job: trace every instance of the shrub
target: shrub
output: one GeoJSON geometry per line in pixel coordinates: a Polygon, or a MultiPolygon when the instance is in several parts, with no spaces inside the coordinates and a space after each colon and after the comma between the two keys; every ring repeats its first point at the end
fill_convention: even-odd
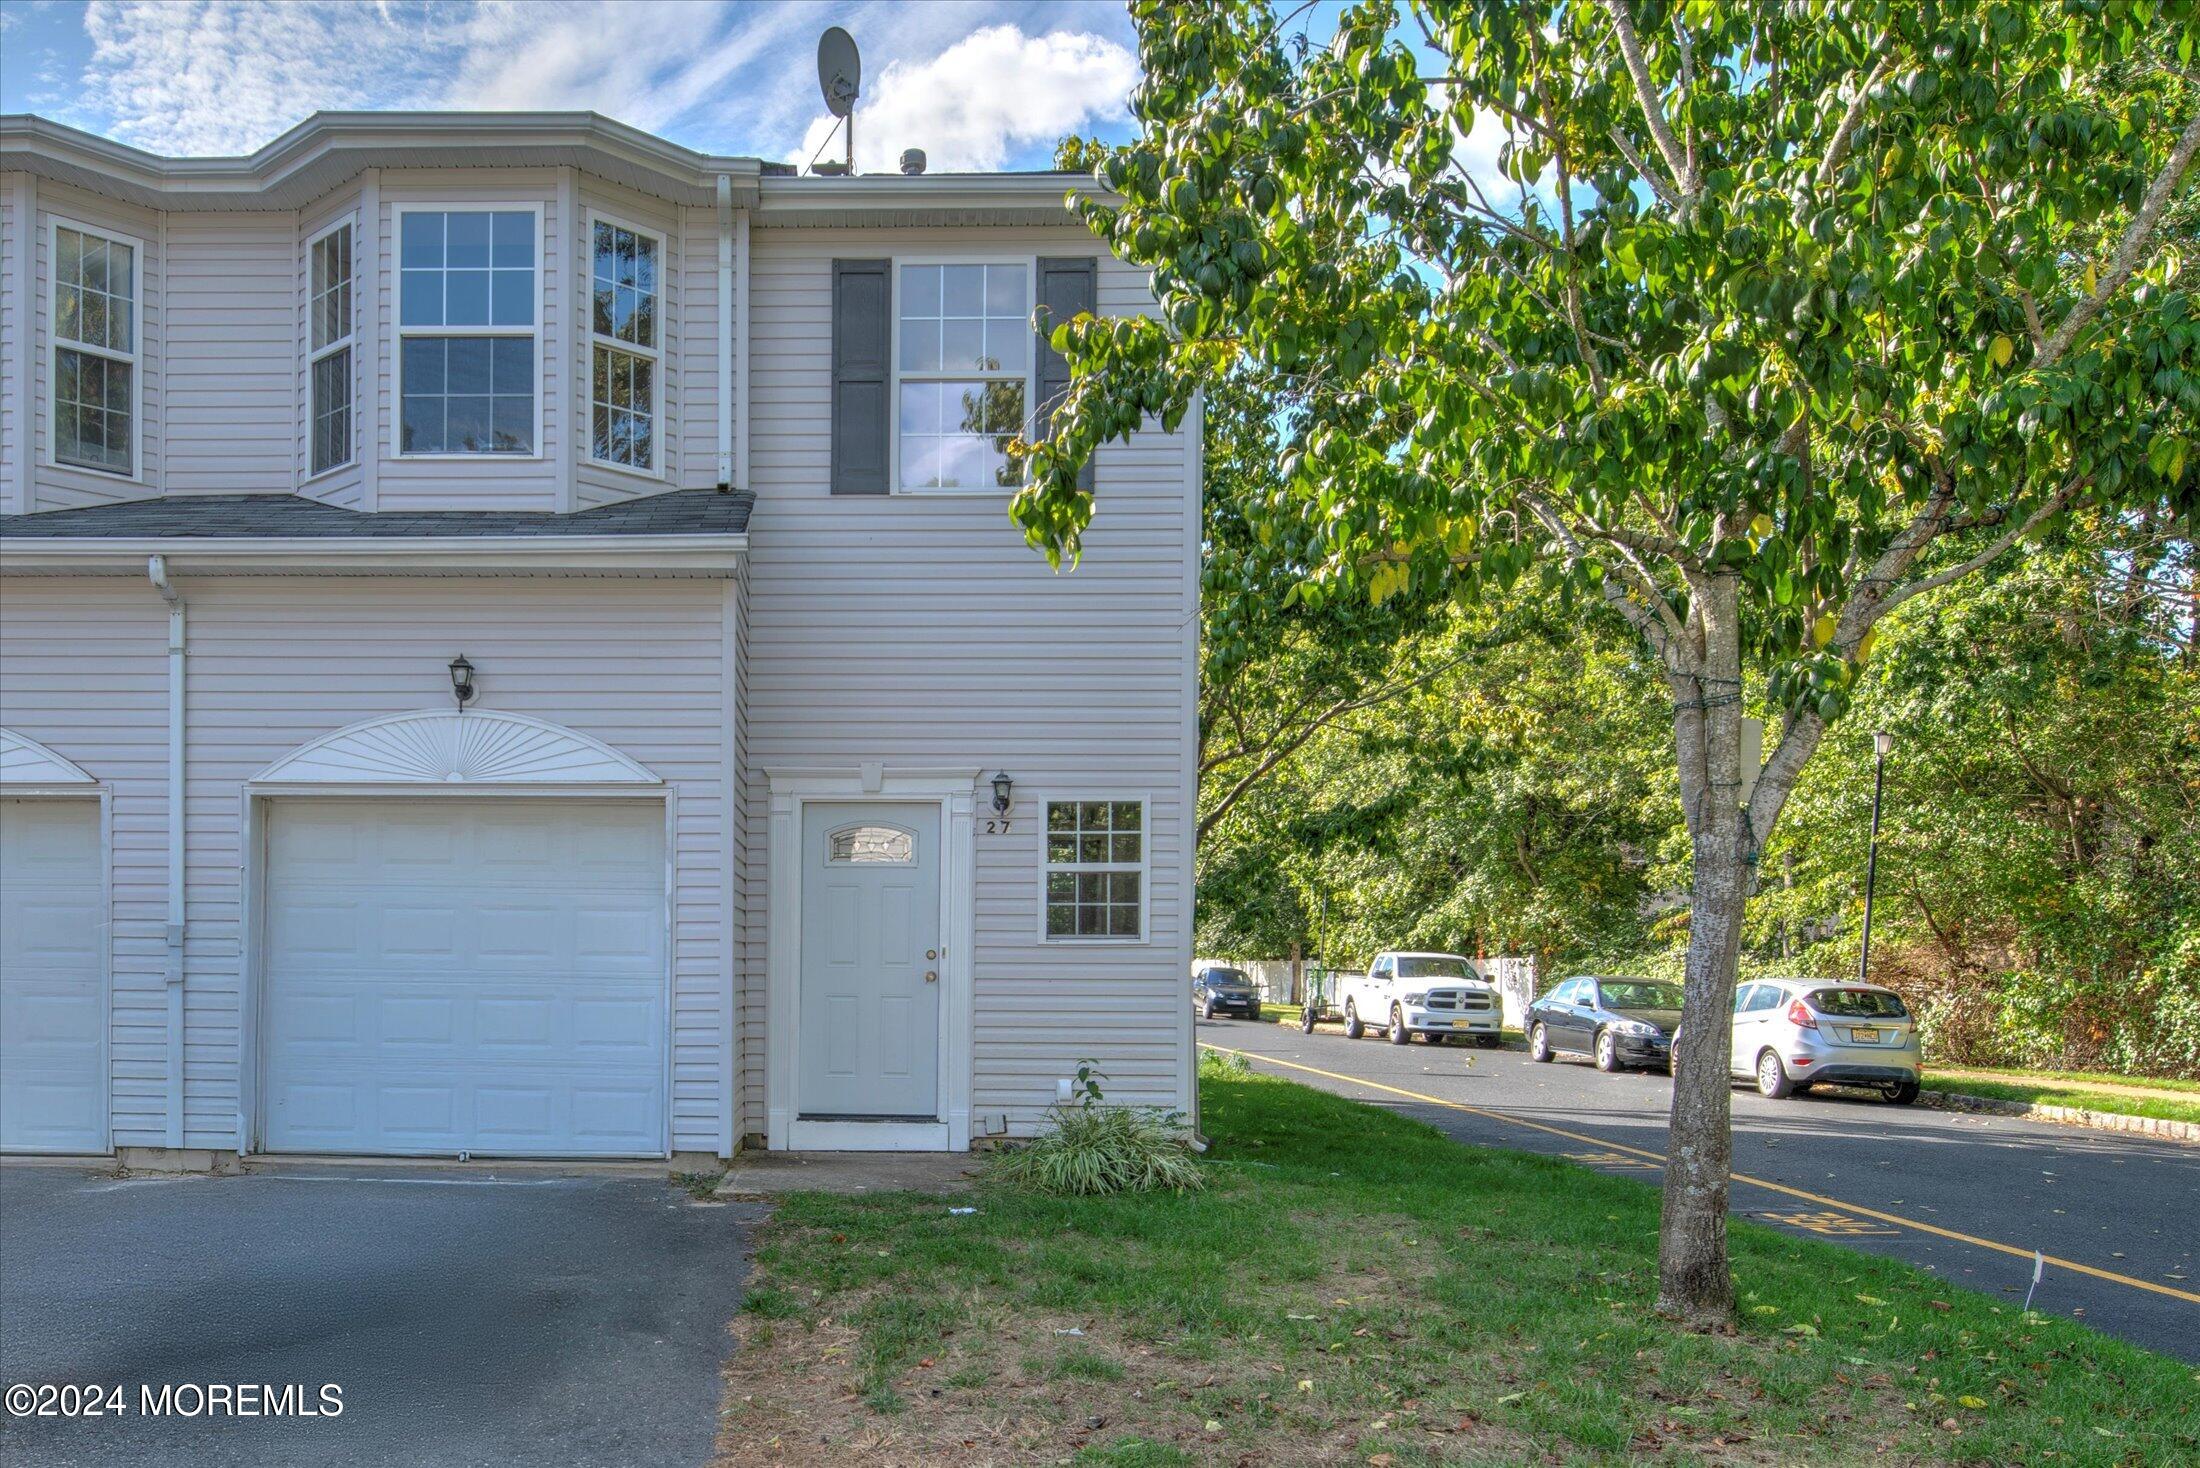
{"type": "Polygon", "coordinates": [[[987,1181],[1020,1190],[1058,1196],[1090,1196],[1166,1190],[1181,1193],[1205,1187],[1180,1114],[1152,1108],[1102,1106],[1101,1077],[1090,1060],[1076,1070],[1075,1103],[1055,1109],[1044,1131],[1030,1141],[996,1154],[983,1171],[987,1181]]]}
{"type": "Polygon", "coordinates": [[[1045,1130],[1030,1141],[996,1154],[985,1167],[986,1180],[1017,1189],[1057,1196],[1091,1196],[1165,1190],[1182,1193],[1198,1190],[1206,1185],[1178,1115],[1152,1109],[1086,1104],[1057,1109],[1045,1130]]]}
{"type": "Polygon", "coordinates": [[[1225,1080],[1244,1079],[1252,1073],[1251,1064],[1245,1055],[1239,1053],[1202,1050],[1199,1055],[1198,1067],[1201,1077],[1225,1080]]]}

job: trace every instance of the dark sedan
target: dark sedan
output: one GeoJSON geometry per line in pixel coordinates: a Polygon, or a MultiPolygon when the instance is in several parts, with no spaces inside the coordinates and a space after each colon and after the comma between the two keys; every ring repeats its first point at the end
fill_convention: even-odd
{"type": "Polygon", "coordinates": [[[1544,1063],[1563,1051],[1591,1056],[1600,1070],[1610,1072],[1632,1067],[1670,1068],[1672,1035],[1680,1020],[1683,993],[1677,984],[1636,978],[1580,977],[1564,981],[1532,1005],[1526,1017],[1531,1058],[1544,1063]]]}
{"type": "Polygon", "coordinates": [[[1193,1003],[1202,1017],[1212,1019],[1219,1013],[1228,1013],[1251,1019],[1260,1019],[1261,1003],[1258,988],[1243,970],[1218,965],[1200,968],[1193,977],[1193,1003]]]}

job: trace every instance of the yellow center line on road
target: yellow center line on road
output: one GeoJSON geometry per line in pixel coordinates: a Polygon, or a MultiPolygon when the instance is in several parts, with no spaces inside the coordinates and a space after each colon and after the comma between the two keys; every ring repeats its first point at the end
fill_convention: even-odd
{"type": "MultiPolygon", "coordinates": [[[[1662,1164],[1667,1160],[1660,1153],[1363,1078],[1200,1041],[1202,1048],[1322,1077],[1632,1155],[1662,1164]]],[[[2027,1260],[2034,1258],[2034,1251],[1736,1172],[1731,1174],[1732,1181],[2027,1260]]],[[[2200,1295],[2055,1256],[2041,1254],[2047,1264],[2103,1280],[2200,1305],[2200,1295]]]]}

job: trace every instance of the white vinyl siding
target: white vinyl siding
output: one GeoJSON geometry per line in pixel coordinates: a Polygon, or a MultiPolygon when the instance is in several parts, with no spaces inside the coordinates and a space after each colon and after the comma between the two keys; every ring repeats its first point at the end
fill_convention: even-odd
{"type": "MultiPolygon", "coordinates": [[[[186,1147],[234,1149],[244,1092],[244,783],[282,755],[337,728],[390,712],[451,705],[447,664],[460,646],[478,667],[478,703],[572,727],[640,762],[670,785],[674,808],[668,896],[672,971],[670,1085],[673,1147],[714,1152],[720,1147],[729,924],[727,745],[733,664],[722,580],[200,577],[190,581],[186,1147]]],[[[164,607],[142,580],[12,577],[0,580],[0,701],[9,728],[50,746],[114,788],[113,1053],[117,1145],[165,1146],[166,1007],[165,962],[166,668],[164,607]]]]}
{"type": "Polygon", "coordinates": [[[646,474],[658,474],[663,417],[664,274],[667,264],[663,237],[604,214],[591,217],[589,257],[589,309],[588,438],[590,458],[596,463],[646,474]]]}
{"type": "Polygon", "coordinates": [[[296,482],[293,442],[299,415],[295,356],[297,251],[295,217],[287,213],[176,212],[164,216],[158,228],[167,259],[166,397],[161,411],[146,410],[147,432],[158,429],[168,446],[161,472],[144,486],[147,493],[267,493],[291,490],[296,482]]]}
{"type": "MultiPolygon", "coordinates": [[[[974,1130],[1001,1123],[1026,1134],[1044,1118],[1058,1080],[1089,1055],[1110,1075],[1109,1100],[1190,1108],[1188,972],[1192,913],[1191,723],[1196,625],[1196,420],[1099,451],[1095,518],[1078,568],[1058,574],[1024,543],[997,495],[829,495],[832,259],[978,259],[1092,255],[1092,237],[1074,226],[1049,229],[756,229],[752,235],[752,517],[742,735],[747,752],[743,1083],[744,1130],[763,1131],[768,770],[885,767],[978,772],[972,1046],[974,1130]],[[1146,942],[1050,944],[1041,938],[1042,799],[1144,798],[1146,942]],[[990,831],[990,774],[1011,774],[1016,798],[1005,828],[990,831]]],[[[1152,310],[1142,271],[1102,256],[1096,285],[1102,314],[1152,310]]]]}
{"type": "Polygon", "coordinates": [[[307,402],[310,475],[318,476],[352,462],[354,448],[355,230],[348,218],[319,234],[308,243],[307,300],[309,356],[307,402]]]}
{"type": "Polygon", "coordinates": [[[55,464],[136,478],[139,461],[139,273],[143,241],[58,219],[52,225],[48,316],[51,324],[53,355],[50,380],[51,450],[55,464]]]}

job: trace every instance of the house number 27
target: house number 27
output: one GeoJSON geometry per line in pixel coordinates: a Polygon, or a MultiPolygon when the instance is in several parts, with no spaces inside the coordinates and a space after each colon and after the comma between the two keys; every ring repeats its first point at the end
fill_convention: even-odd
{"type": "Polygon", "coordinates": [[[984,825],[985,834],[992,835],[998,834],[1003,835],[1010,833],[1012,822],[1006,818],[986,818],[984,825]]]}

